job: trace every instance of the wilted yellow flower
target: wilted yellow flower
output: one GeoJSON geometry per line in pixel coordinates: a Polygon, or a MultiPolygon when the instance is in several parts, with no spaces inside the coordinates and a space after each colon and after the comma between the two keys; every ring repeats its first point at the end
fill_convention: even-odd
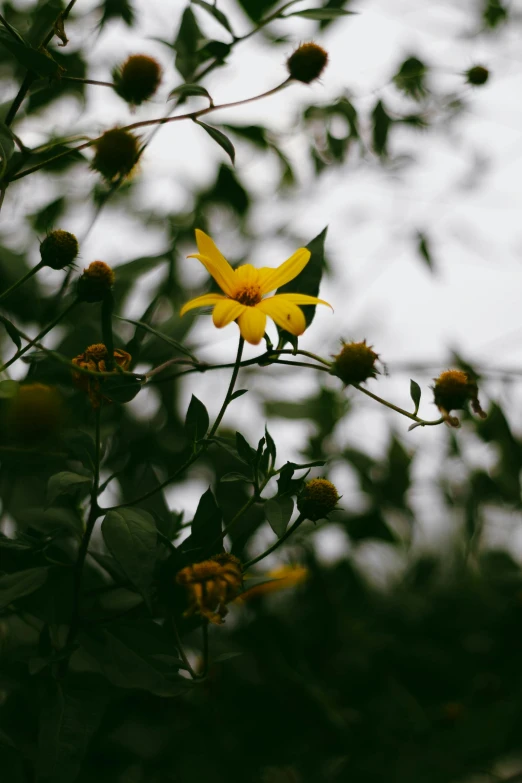
{"type": "Polygon", "coordinates": [[[309,577],[309,570],[303,566],[297,565],[283,565],[273,569],[266,574],[267,582],[262,583],[246,589],[236,600],[238,602],[248,601],[263,595],[293,587],[306,581],[309,577]]]}
{"type": "Polygon", "coordinates": [[[434,393],[434,401],[443,416],[448,416],[452,409],[464,409],[469,401],[471,404],[472,410],[482,418],[486,418],[486,414],[481,407],[478,398],[478,388],[477,384],[466,372],[459,370],[449,370],[444,372],[435,380],[434,393]]]}
{"type": "Polygon", "coordinates": [[[225,295],[211,293],[195,298],[184,305],[180,313],[181,317],[192,308],[213,306],[213,323],[218,328],[222,328],[233,321],[237,321],[242,337],[251,344],[257,345],[263,337],[266,326],[266,315],[270,316],[274,322],[295,336],[301,335],[306,329],[305,315],[298,305],[329,304],[323,300],[304,294],[279,294],[263,299],[265,295],[295,278],[305,267],[311,256],[309,249],[300,248],[278,268],[264,267],[257,269],[250,264],[244,264],[234,270],[220,252],[211,238],[202,231],[197,229],[196,238],[199,252],[190,256],[199,259],[218,284],[225,295]]]}
{"type": "Polygon", "coordinates": [[[334,509],[340,497],[334,484],[323,478],[319,478],[308,481],[301,494],[297,499],[297,507],[301,514],[306,518],[314,522],[324,518],[334,509]]]}
{"type": "Polygon", "coordinates": [[[242,575],[241,564],[238,558],[228,553],[223,553],[214,556],[207,560],[186,567],[179,571],[176,577],[177,583],[185,587],[189,597],[189,606],[183,616],[190,616],[197,613],[217,625],[222,624],[223,620],[227,613],[226,605],[236,598],[242,590],[242,575]]]}
{"type": "MultiPolygon", "coordinates": [[[[107,368],[106,361],[108,357],[108,352],[105,344],[95,344],[88,347],[85,352],[79,355],[72,360],[72,364],[94,372],[107,372],[107,368]]],[[[103,400],[111,402],[110,400],[102,394],[101,390],[104,378],[97,379],[83,373],[73,373],[73,382],[79,388],[87,392],[93,408],[98,408],[103,400]]],[[[120,349],[115,349],[113,355],[115,364],[123,370],[127,370],[130,365],[131,359],[131,355],[125,351],[120,349]]],[[[115,367],[113,372],[119,372],[115,367]]]]}
{"type": "Polygon", "coordinates": [[[113,286],[115,278],[115,273],[109,265],[102,261],[93,261],[83,272],[82,276],[79,278],[77,292],[80,300],[91,303],[102,301],[109,290],[113,286]]]}

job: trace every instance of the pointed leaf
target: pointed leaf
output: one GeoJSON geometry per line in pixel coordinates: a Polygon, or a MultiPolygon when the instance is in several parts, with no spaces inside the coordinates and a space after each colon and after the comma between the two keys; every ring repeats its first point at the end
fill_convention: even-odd
{"type": "Polygon", "coordinates": [[[71,494],[75,492],[83,485],[91,483],[91,477],[68,471],[63,471],[50,477],[47,488],[47,499],[46,506],[47,508],[53,504],[57,497],[66,494],[71,494]]]}
{"type": "Polygon", "coordinates": [[[194,120],[196,124],[204,128],[204,129],[229,156],[233,165],[235,161],[235,149],[232,143],[223,132],[212,126],[206,124],[198,120],[194,120]]]}
{"type": "Polygon", "coordinates": [[[129,580],[134,584],[144,597],[148,597],[148,591],[152,581],[156,558],[157,534],[156,526],[152,517],[148,512],[137,508],[122,508],[108,512],[102,523],[102,535],[109,550],[122,569],[129,580]]]}
{"type": "Polygon", "coordinates": [[[413,380],[410,380],[410,394],[415,406],[414,411],[414,415],[417,415],[419,408],[421,396],[421,389],[418,383],[413,380]]]}
{"type": "Polygon", "coordinates": [[[209,426],[209,416],[205,405],[194,395],[192,395],[185,421],[185,431],[189,439],[193,442],[203,439],[207,433],[209,426]]]}
{"type": "Polygon", "coordinates": [[[222,528],[222,513],[217,504],[210,487],[203,495],[200,500],[191,526],[190,547],[198,550],[196,560],[203,559],[222,550],[221,538],[222,528]]]}
{"type": "Polygon", "coordinates": [[[215,5],[212,5],[204,0],[192,0],[193,5],[198,5],[206,10],[210,14],[234,37],[234,34],[232,29],[230,23],[224,13],[218,9],[215,5]]]}
{"type": "Polygon", "coordinates": [[[16,346],[19,351],[22,345],[20,336],[18,331],[14,325],[4,316],[0,315],[0,323],[2,323],[6,330],[9,336],[16,346]]]}
{"type": "Polygon", "coordinates": [[[286,530],[294,509],[294,500],[289,496],[282,496],[267,500],[264,506],[265,515],[271,527],[279,538],[284,534],[286,530]]]}
{"type": "Polygon", "coordinates": [[[182,97],[184,98],[192,96],[200,96],[208,98],[211,105],[213,104],[213,100],[207,89],[201,85],[197,84],[189,84],[180,85],[172,90],[168,95],[167,100],[177,97],[182,97]]]}
{"type": "Polygon", "coordinates": [[[16,600],[34,592],[42,586],[46,582],[49,571],[48,567],[37,567],[3,575],[0,578],[0,609],[4,608],[16,600]]]}

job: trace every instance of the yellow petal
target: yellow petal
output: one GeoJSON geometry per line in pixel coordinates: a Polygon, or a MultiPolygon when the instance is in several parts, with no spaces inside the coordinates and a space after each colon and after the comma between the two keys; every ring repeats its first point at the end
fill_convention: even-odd
{"type": "Polygon", "coordinates": [[[329,307],[333,310],[332,306],[324,300],[308,295],[295,293],[297,294],[287,293],[275,295],[275,298],[280,298],[297,305],[308,305],[323,304],[329,307]]]}
{"type": "Polygon", "coordinates": [[[260,271],[251,264],[243,264],[234,270],[234,273],[236,286],[254,286],[260,284],[260,271]]]}
{"type": "Polygon", "coordinates": [[[219,294],[207,294],[195,298],[186,303],[182,308],[180,312],[181,317],[187,312],[194,308],[214,305],[223,300],[227,298],[219,294]]]}
{"type": "Polygon", "coordinates": [[[256,307],[273,319],[278,326],[285,329],[295,336],[301,335],[306,330],[306,322],[304,314],[298,306],[285,299],[281,295],[272,297],[262,300],[256,307]]]}
{"type": "Polygon", "coordinates": [[[211,238],[201,230],[196,229],[196,238],[199,254],[192,254],[188,257],[194,257],[201,261],[223,291],[230,296],[234,286],[234,271],[217,247],[211,238]]]}
{"type": "Polygon", "coordinates": [[[277,268],[273,269],[265,268],[260,269],[261,285],[262,293],[265,294],[285,284],[295,278],[304,268],[312,255],[307,248],[299,248],[293,255],[277,268]]]}
{"type": "Polygon", "coordinates": [[[266,315],[257,307],[246,307],[244,312],[238,317],[238,323],[242,337],[251,344],[256,345],[260,342],[264,335],[266,324],[266,315]]]}
{"type": "Polygon", "coordinates": [[[230,299],[224,299],[215,306],[213,313],[213,320],[214,324],[217,328],[221,328],[235,320],[241,315],[246,308],[246,306],[230,299]]]}

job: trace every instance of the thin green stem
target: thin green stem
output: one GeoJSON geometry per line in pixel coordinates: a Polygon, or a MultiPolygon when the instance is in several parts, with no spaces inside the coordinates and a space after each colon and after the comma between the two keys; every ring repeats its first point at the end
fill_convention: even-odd
{"type": "MultiPolygon", "coordinates": [[[[274,88],[247,99],[215,105],[185,114],[172,117],[165,117],[137,122],[121,128],[122,131],[131,131],[140,128],[150,126],[158,126],[174,122],[186,120],[193,120],[212,112],[221,109],[225,109],[246,104],[269,96],[278,92],[289,84],[291,80],[287,80],[274,88]]],[[[76,147],[72,147],[45,161],[32,167],[25,169],[11,178],[10,182],[20,179],[43,168],[49,164],[62,158],[65,156],[93,145],[102,137],[101,136],[90,140],[76,147]]]]}
{"type": "Polygon", "coordinates": [[[15,290],[29,279],[44,267],[44,262],[41,262],[31,269],[21,278],[12,285],[5,291],[0,294],[0,302],[4,299],[15,290]]]}
{"type": "Polygon", "coordinates": [[[175,638],[178,651],[180,657],[185,667],[188,671],[193,679],[198,679],[198,675],[193,668],[190,663],[184,649],[175,618],[173,614],[170,614],[170,619],[175,638]]]}
{"type": "Polygon", "coordinates": [[[357,390],[370,397],[381,404],[412,420],[422,426],[435,426],[445,422],[447,417],[442,417],[436,420],[425,420],[412,413],[405,410],[382,398],[357,384],[352,384],[357,390]]]}
{"type": "Polygon", "coordinates": [[[257,502],[261,500],[260,495],[274,474],[269,473],[256,491],[250,496],[242,507],[238,511],[231,520],[223,529],[220,537],[213,542],[212,546],[218,544],[229,532],[235,525],[240,518],[257,502]]]}
{"type": "Polygon", "coordinates": [[[93,482],[91,492],[90,508],[85,530],[78,552],[78,556],[74,567],[73,584],[73,606],[70,624],[65,647],[70,648],[76,637],[80,626],[81,600],[81,591],[84,566],[92,533],[97,519],[102,514],[97,502],[98,496],[100,473],[101,433],[101,406],[95,410],[95,454],[93,482]]]}
{"type": "Polygon", "coordinates": [[[62,76],[60,81],[69,81],[100,86],[104,86],[114,88],[115,86],[113,83],[109,82],[95,80],[76,77],[66,76],[62,76]]]}
{"type": "Polygon", "coordinates": [[[114,345],[112,323],[112,316],[114,301],[112,291],[108,290],[106,293],[102,301],[101,308],[101,324],[103,341],[107,349],[107,358],[106,365],[109,372],[113,371],[114,363],[114,345]]]}
{"type": "Polygon", "coordinates": [[[0,21],[4,26],[17,43],[21,43],[21,40],[19,36],[14,29],[5,18],[1,13],[0,15],[0,21]]]}
{"type": "Polygon", "coordinates": [[[250,567],[260,561],[280,547],[306,519],[301,513],[296,520],[286,532],[271,546],[261,554],[243,564],[242,568],[244,572],[250,567]]]}
{"type": "Polygon", "coordinates": [[[40,340],[58,324],[65,316],[69,314],[74,307],[78,304],[78,300],[74,300],[71,305],[64,310],[34,338],[29,341],[28,344],[21,349],[9,360],[0,368],[0,372],[2,372],[23,356],[28,350],[38,345],[40,340]]]}
{"type": "Polygon", "coordinates": [[[243,337],[241,336],[239,340],[238,348],[233,371],[227,392],[224,401],[216,419],[208,435],[208,439],[212,438],[216,432],[222,420],[231,399],[239,372],[241,364],[241,359],[245,342],[243,337]]]}

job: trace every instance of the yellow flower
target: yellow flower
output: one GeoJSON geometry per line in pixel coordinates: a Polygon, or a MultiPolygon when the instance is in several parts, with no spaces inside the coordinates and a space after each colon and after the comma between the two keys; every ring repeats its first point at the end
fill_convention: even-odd
{"type": "Polygon", "coordinates": [[[305,315],[298,305],[330,304],[320,299],[304,294],[279,294],[266,298],[262,298],[267,294],[292,280],[304,269],[310,258],[310,251],[305,248],[300,248],[278,268],[264,267],[257,269],[250,264],[245,264],[236,269],[232,268],[208,235],[197,229],[196,238],[199,253],[188,256],[199,259],[226,295],[210,293],[191,300],[184,305],[180,313],[181,317],[192,308],[213,306],[213,323],[217,328],[221,328],[237,320],[241,335],[247,342],[257,345],[263,337],[266,326],[266,315],[270,316],[275,323],[295,336],[301,335],[306,329],[305,315]]]}
{"type": "MultiPolygon", "coordinates": [[[[108,357],[108,352],[105,344],[95,344],[88,347],[85,352],[72,359],[72,363],[77,366],[95,372],[107,372],[106,361],[108,357]]],[[[101,389],[104,378],[97,379],[83,373],[73,373],[73,383],[88,394],[90,400],[92,405],[95,409],[100,407],[102,401],[112,402],[111,400],[102,394],[101,389]]],[[[130,364],[132,358],[129,353],[121,349],[115,349],[113,355],[115,364],[123,370],[127,370],[130,364]]],[[[118,371],[115,367],[112,372],[116,373],[118,371]]]]}
{"type": "Polygon", "coordinates": [[[273,569],[265,575],[269,581],[255,585],[251,588],[247,588],[235,601],[239,603],[248,601],[259,596],[293,587],[306,581],[309,577],[309,572],[306,567],[297,565],[283,565],[273,569]]]}
{"type": "Polygon", "coordinates": [[[226,604],[235,599],[242,590],[242,573],[240,561],[233,555],[226,553],[221,553],[201,562],[186,567],[179,571],[176,576],[177,583],[185,587],[189,598],[189,606],[183,616],[190,616],[197,613],[214,624],[220,625],[227,613],[226,604]]]}

